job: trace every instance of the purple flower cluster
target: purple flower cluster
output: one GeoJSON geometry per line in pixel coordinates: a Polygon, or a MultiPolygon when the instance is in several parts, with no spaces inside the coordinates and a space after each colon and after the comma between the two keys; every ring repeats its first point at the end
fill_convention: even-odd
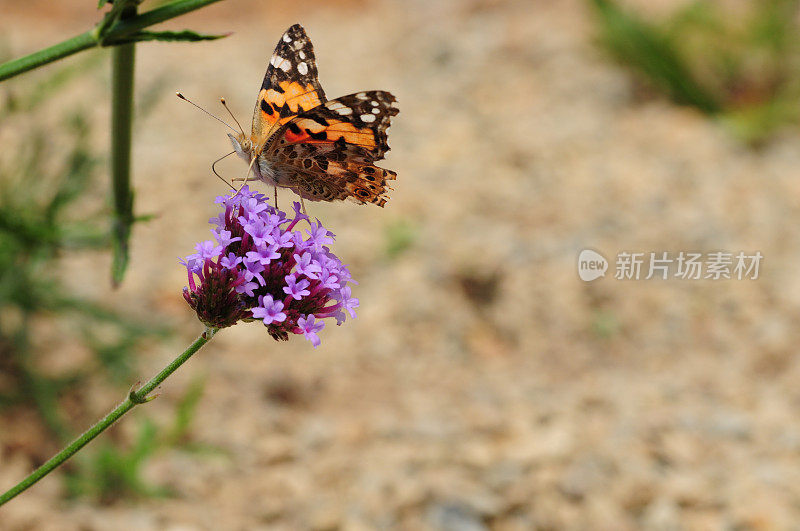
{"type": "Polygon", "coordinates": [[[189,286],[183,290],[184,297],[204,324],[218,328],[231,326],[241,320],[260,320],[275,340],[287,340],[289,333],[302,334],[316,347],[321,343],[318,333],[325,325],[323,319],[333,317],[339,325],[346,320],[346,313],[355,318],[355,309],[359,304],[358,299],[352,298],[349,283],[355,284],[347,268],[329,249],[328,245],[334,242],[334,235],[323,227],[319,221],[311,222],[300,210],[300,204],[295,201],[293,218],[269,205],[265,196],[251,191],[246,185],[237,195],[217,197],[216,203],[223,205],[225,211],[209,221],[217,227],[211,231],[216,241],[199,242],[195,248],[197,252],[180,261],[187,269],[189,286]],[[296,228],[303,220],[311,227],[302,232],[296,228]]]}

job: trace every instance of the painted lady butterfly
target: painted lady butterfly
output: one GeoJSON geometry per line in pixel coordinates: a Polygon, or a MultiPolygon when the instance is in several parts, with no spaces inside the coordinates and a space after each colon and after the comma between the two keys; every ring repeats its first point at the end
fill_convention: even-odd
{"type": "Polygon", "coordinates": [[[386,132],[391,120],[399,111],[393,104],[397,99],[386,91],[364,91],[327,101],[318,80],[313,47],[303,28],[296,23],[283,34],[273,53],[257,99],[249,139],[243,132],[235,136],[228,134],[235,150],[252,168],[256,178],[276,187],[289,188],[303,198],[315,201],[329,201],[351,199],[360,204],[373,203],[383,208],[388,198],[388,180],[395,179],[397,173],[374,165],[389,149],[386,132]]]}

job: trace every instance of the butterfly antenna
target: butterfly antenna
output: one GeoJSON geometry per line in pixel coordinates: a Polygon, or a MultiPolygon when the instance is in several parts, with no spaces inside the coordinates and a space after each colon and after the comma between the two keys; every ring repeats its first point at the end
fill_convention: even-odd
{"type": "Polygon", "coordinates": [[[238,125],[243,136],[244,136],[244,131],[241,125],[236,118],[229,108],[226,103],[226,101],[224,98],[220,98],[220,101],[223,106],[237,125],[238,125]]]}
{"type": "Polygon", "coordinates": [[[233,151],[219,158],[212,163],[211,167],[214,174],[227,185],[233,190],[236,191],[236,188],[219,174],[216,170],[215,167],[216,164],[225,158],[235,153],[235,151],[233,151]]]}
{"type": "Polygon", "coordinates": [[[226,122],[220,118],[201,107],[193,102],[189,100],[179,92],[176,92],[176,96],[180,99],[189,103],[208,115],[225,125],[232,130],[237,133],[239,132],[226,122]]]}

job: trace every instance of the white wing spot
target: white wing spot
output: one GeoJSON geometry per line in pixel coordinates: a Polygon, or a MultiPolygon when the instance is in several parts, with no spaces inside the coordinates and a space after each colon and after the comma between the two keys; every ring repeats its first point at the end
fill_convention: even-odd
{"type": "Polygon", "coordinates": [[[368,98],[366,94],[367,93],[361,92],[356,94],[355,93],[355,97],[362,100],[366,100],[368,98]]]}
{"type": "Polygon", "coordinates": [[[304,62],[300,62],[297,66],[297,68],[298,72],[302,75],[306,75],[308,72],[308,68],[306,63],[304,62]]]}
{"type": "Polygon", "coordinates": [[[270,62],[270,63],[274,68],[281,60],[282,62],[282,58],[276,54],[274,54],[271,59],[270,62]]]}
{"type": "Polygon", "coordinates": [[[376,118],[376,116],[372,114],[362,114],[360,117],[363,122],[374,122],[376,118]]]}
{"type": "Polygon", "coordinates": [[[371,100],[371,105],[374,107],[378,107],[379,105],[379,103],[377,101],[373,100],[372,102],[371,100]]]}
{"type": "Polygon", "coordinates": [[[291,62],[287,60],[283,60],[280,64],[280,68],[285,72],[287,72],[291,70],[292,66],[291,62]]]}
{"type": "Polygon", "coordinates": [[[376,108],[373,108],[371,112],[376,115],[379,114],[380,114],[380,109],[376,108]]]}
{"type": "Polygon", "coordinates": [[[291,38],[288,34],[284,34],[282,38],[284,42],[289,43],[293,40],[291,38]]]}
{"type": "Polygon", "coordinates": [[[302,50],[298,52],[298,55],[301,60],[305,60],[306,56],[304,52],[302,50]]]}
{"type": "Polygon", "coordinates": [[[343,107],[336,109],[336,112],[340,115],[348,115],[352,114],[353,110],[350,108],[345,106],[341,106],[343,107]]]}

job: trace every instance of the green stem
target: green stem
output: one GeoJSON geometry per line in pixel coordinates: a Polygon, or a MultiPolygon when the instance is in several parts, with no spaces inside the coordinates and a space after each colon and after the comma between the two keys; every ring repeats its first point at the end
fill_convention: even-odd
{"type": "MultiPolygon", "coordinates": [[[[133,217],[133,195],[130,183],[130,170],[135,52],[135,43],[116,46],[112,53],[112,93],[111,142],[111,173],[114,209],[114,216],[112,232],[113,246],[112,281],[115,286],[121,283],[129,258],[128,247],[133,217]]],[[[121,20],[133,18],[136,14],[136,6],[123,9],[121,20]]]]}
{"type": "Polygon", "coordinates": [[[57,454],[16,485],[0,496],[0,507],[30,487],[63,463],[125,414],[139,404],[145,403],[158,396],[147,396],[159,385],[211,339],[218,329],[207,328],[186,350],[143,386],[137,390],[131,389],[127,398],[105,417],[85,432],[57,454]]]}
{"type": "Polygon", "coordinates": [[[98,44],[93,37],[91,30],[81,34],[60,43],[17,59],[6,62],[0,66],[0,81],[20,74],[73,54],[93,47],[98,44]]]}
{"type": "Polygon", "coordinates": [[[124,21],[117,22],[103,35],[99,35],[96,30],[86,32],[50,47],[0,65],[0,81],[7,79],[65,57],[95,46],[104,45],[113,45],[115,41],[152,25],[157,24],[213,3],[220,0],[178,0],[167,5],[147,12],[124,21]]]}

